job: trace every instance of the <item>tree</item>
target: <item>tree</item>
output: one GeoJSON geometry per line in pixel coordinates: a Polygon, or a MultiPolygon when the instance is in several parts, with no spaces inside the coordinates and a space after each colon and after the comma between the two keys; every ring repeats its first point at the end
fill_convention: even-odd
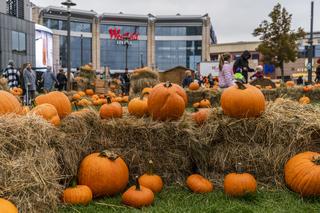
{"type": "Polygon", "coordinates": [[[304,38],[306,34],[302,28],[298,28],[298,31],[291,30],[292,14],[289,14],[287,10],[278,3],[273,9],[269,16],[271,18],[271,22],[265,20],[254,30],[253,35],[263,41],[256,50],[263,54],[265,58],[265,62],[273,64],[281,69],[281,77],[284,82],[284,63],[293,62],[295,61],[298,55],[298,41],[304,38]]]}

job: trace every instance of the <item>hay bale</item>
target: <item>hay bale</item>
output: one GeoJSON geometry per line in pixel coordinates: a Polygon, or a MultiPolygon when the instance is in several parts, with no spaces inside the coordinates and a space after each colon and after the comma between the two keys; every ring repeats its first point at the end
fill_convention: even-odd
{"type": "Polygon", "coordinates": [[[158,73],[154,71],[150,68],[149,67],[145,67],[145,68],[135,70],[131,75],[130,78],[130,90],[129,94],[130,98],[134,97],[138,97],[144,88],[149,87],[153,87],[157,84],[159,83],[159,77],[158,73]]]}
{"type": "Polygon", "coordinates": [[[0,187],[0,197],[8,198],[16,204],[20,212],[44,212],[53,211],[57,209],[62,188],[59,184],[60,177],[59,173],[60,165],[58,164],[57,157],[55,150],[49,146],[57,134],[56,129],[46,121],[39,117],[34,115],[30,115],[22,117],[11,115],[0,116],[0,187]]]}

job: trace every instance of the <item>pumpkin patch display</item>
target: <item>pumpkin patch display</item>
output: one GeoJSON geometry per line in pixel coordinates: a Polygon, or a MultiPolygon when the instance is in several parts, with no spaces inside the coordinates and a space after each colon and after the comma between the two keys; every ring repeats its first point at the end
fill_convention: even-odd
{"type": "Polygon", "coordinates": [[[144,98],[144,94],[145,96],[144,92],[140,97],[132,99],[129,103],[128,106],[128,110],[130,114],[140,118],[148,114],[148,103],[146,98],[144,98]]]}
{"type": "Polygon", "coordinates": [[[285,181],[287,186],[293,191],[299,194],[303,197],[320,196],[319,178],[320,176],[320,154],[316,152],[305,152],[296,155],[289,160],[286,164],[284,169],[285,181]]]}
{"type": "MultiPolygon", "coordinates": [[[[241,169],[237,169],[237,173],[231,173],[224,177],[224,191],[228,196],[235,197],[241,197],[245,196],[249,194],[254,194],[256,191],[257,187],[257,183],[255,179],[251,174],[242,172],[241,169]]],[[[241,164],[238,165],[241,167],[241,164]]]]}
{"type": "Polygon", "coordinates": [[[192,192],[197,193],[208,193],[213,191],[214,189],[214,185],[209,180],[198,174],[193,174],[189,176],[186,181],[187,186],[192,192]]]}
{"type": "Polygon", "coordinates": [[[209,109],[197,109],[195,108],[196,111],[192,114],[192,117],[193,121],[199,125],[201,125],[207,121],[209,116],[209,111],[210,113],[209,109]]]}
{"type": "Polygon", "coordinates": [[[8,114],[11,113],[22,114],[22,112],[23,110],[21,105],[16,97],[10,93],[5,91],[0,91],[0,115],[8,114]]]}
{"type": "Polygon", "coordinates": [[[49,104],[41,104],[32,109],[29,113],[31,114],[35,114],[42,117],[50,123],[55,126],[59,126],[60,124],[60,119],[58,113],[56,109],[53,105],[49,104]]]}
{"type": "Polygon", "coordinates": [[[158,175],[154,174],[153,169],[154,171],[154,167],[153,162],[151,159],[149,162],[149,171],[145,174],[140,177],[139,176],[138,182],[139,180],[140,185],[144,186],[152,190],[154,192],[152,193],[157,193],[161,191],[163,187],[163,183],[162,178],[158,175]]]}
{"type": "Polygon", "coordinates": [[[236,82],[236,85],[228,88],[224,90],[221,96],[221,106],[225,115],[232,117],[239,118],[249,118],[258,117],[265,111],[265,107],[266,103],[265,98],[263,94],[259,89],[254,86],[248,85],[243,84],[239,82],[236,82]]]}
{"type": "Polygon", "coordinates": [[[190,83],[189,88],[189,90],[193,90],[194,91],[199,89],[200,87],[199,83],[195,82],[191,82],[193,83],[190,83]]]}
{"type": "Polygon", "coordinates": [[[93,195],[91,190],[88,186],[84,185],[78,185],[76,184],[76,180],[73,180],[71,186],[65,189],[63,193],[63,202],[67,204],[78,205],[78,204],[85,205],[89,204],[92,200],[93,195]]]}
{"type": "Polygon", "coordinates": [[[187,97],[186,93],[183,88],[176,84],[173,84],[169,82],[161,83],[155,86],[150,94],[148,98],[148,109],[150,114],[154,120],[166,121],[167,120],[178,120],[183,114],[185,110],[187,103],[187,97]]]}
{"type": "Polygon", "coordinates": [[[117,118],[121,118],[123,113],[122,107],[120,103],[116,102],[112,102],[110,98],[111,97],[107,97],[107,102],[109,103],[104,104],[100,109],[100,116],[102,119],[117,118]]]}
{"type": "Polygon", "coordinates": [[[17,208],[14,204],[7,200],[2,198],[0,198],[0,212],[3,213],[18,213],[18,209],[17,208]]]}
{"type": "Polygon", "coordinates": [[[83,159],[80,165],[78,179],[79,184],[88,186],[91,190],[94,197],[107,196],[112,196],[117,194],[123,191],[126,187],[128,183],[129,175],[128,167],[127,166],[123,159],[116,154],[112,152],[108,151],[103,151],[99,153],[94,153],[87,156],[83,159]]]}
{"type": "Polygon", "coordinates": [[[61,92],[55,91],[47,94],[36,97],[35,101],[36,105],[38,105],[45,104],[45,103],[53,105],[56,109],[61,120],[67,116],[72,113],[72,108],[71,103],[67,96],[63,93],[61,92]]]}
{"type": "Polygon", "coordinates": [[[122,196],[122,203],[129,206],[136,208],[140,208],[146,206],[148,206],[152,204],[154,200],[154,195],[151,189],[150,189],[139,184],[138,177],[136,177],[136,185],[129,188],[122,196]]]}

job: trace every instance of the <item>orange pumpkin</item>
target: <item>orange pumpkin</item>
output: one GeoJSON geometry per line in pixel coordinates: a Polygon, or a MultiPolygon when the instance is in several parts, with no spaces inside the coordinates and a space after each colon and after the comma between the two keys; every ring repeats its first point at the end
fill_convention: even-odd
{"type": "Polygon", "coordinates": [[[106,97],[106,96],[102,94],[103,95],[99,95],[100,100],[101,99],[105,99],[106,97]]]}
{"type": "Polygon", "coordinates": [[[187,179],[186,183],[189,189],[195,193],[208,193],[213,191],[214,189],[214,185],[209,180],[198,174],[191,174],[187,179]]]}
{"type": "Polygon", "coordinates": [[[291,88],[295,86],[295,83],[292,81],[287,81],[286,83],[286,87],[287,87],[291,88]]]}
{"type": "Polygon", "coordinates": [[[21,112],[22,115],[27,115],[30,111],[30,110],[29,106],[24,106],[22,110],[22,114],[21,112]]]}
{"type": "Polygon", "coordinates": [[[86,95],[90,96],[94,95],[94,93],[93,89],[86,89],[85,91],[86,95]]]}
{"type": "Polygon", "coordinates": [[[97,95],[92,95],[91,99],[94,100],[98,100],[99,98],[99,96],[97,95]]]}
{"type": "MultiPolygon", "coordinates": [[[[224,179],[224,190],[225,194],[226,194],[233,197],[241,197],[246,195],[255,193],[257,188],[257,183],[255,179],[251,174],[247,173],[242,173],[240,169],[239,168],[237,173],[231,173],[227,175],[224,179]]],[[[241,164],[238,165],[241,166],[241,164]]]]}
{"type": "Polygon", "coordinates": [[[192,105],[194,109],[195,108],[199,108],[200,106],[200,104],[201,103],[197,102],[192,105]]]}
{"type": "Polygon", "coordinates": [[[109,103],[102,105],[102,107],[100,109],[100,116],[102,119],[115,118],[121,118],[123,113],[122,108],[122,106],[117,102],[111,102],[111,101],[110,97],[107,97],[107,102],[109,103]]]}
{"type": "Polygon", "coordinates": [[[204,99],[200,101],[199,106],[201,108],[211,108],[211,104],[209,100],[208,99],[204,99]]]}
{"type": "Polygon", "coordinates": [[[162,178],[158,175],[154,174],[153,170],[154,170],[153,162],[151,159],[149,162],[149,171],[140,177],[139,178],[138,180],[140,185],[144,186],[152,190],[154,192],[152,193],[157,193],[161,191],[163,187],[163,183],[162,178]]]}
{"type": "Polygon", "coordinates": [[[144,96],[145,95],[144,93],[139,97],[141,98],[135,98],[130,101],[128,105],[128,110],[130,114],[135,116],[138,117],[143,117],[143,116],[148,114],[148,105],[146,97],[145,99],[144,96]]]}
{"type": "Polygon", "coordinates": [[[314,86],[315,89],[319,89],[320,87],[320,83],[316,83],[314,86]]]}
{"type": "Polygon", "coordinates": [[[55,91],[47,94],[38,96],[35,100],[36,104],[37,105],[46,104],[44,103],[52,104],[56,109],[60,118],[61,119],[65,118],[67,115],[71,114],[72,110],[71,102],[70,101],[67,96],[63,93],[61,92],[55,91]]]}
{"type": "Polygon", "coordinates": [[[112,196],[117,194],[123,191],[126,187],[128,183],[129,175],[128,167],[127,166],[123,159],[114,153],[108,151],[104,151],[100,153],[94,153],[87,156],[83,159],[80,165],[78,176],[79,184],[88,186],[92,191],[94,197],[105,196],[112,196]]]}
{"type": "Polygon", "coordinates": [[[192,90],[197,90],[201,87],[200,86],[197,82],[192,82],[191,84],[190,82],[189,89],[192,90]]]}
{"type": "Polygon", "coordinates": [[[14,204],[9,201],[2,198],[0,198],[0,212],[3,213],[18,213],[18,209],[17,208],[14,204]]]}
{"type": "Polygon", "coordinates": [[[86,99],[80,99],[82,100],[78,101],[77,105],[83,107],[87,107],[92,105],[92,102],[86,99]]]}
{"type": "Polygon", "coordinates": [[[130,102],[129,101],[129,96],[123,96],[121,102],[126,103],[130,102]]]}
{"type": "Polygon", "coordinates": [[[85,96],[87,94],[85,92],[81,91],[80,90],[77,94],[81,97],[85,96]]]}
{"type": "Polygon", "coordinates": [[[151,92],[153,88],[152,88],[147,87],[143,89],[141,93],[142,94],[144,94],[145,98],[147,95],[148,97],[151,92]]]}
{"type": "Polygon", "coordinates": [[[244,118],[259,117],[265,110],[265,98],[263,94],[260,90],[253,86],[249,85],[245,85],[237,81],[237,85],[230,87],[223,91],[221,98],[221,106],[225,115],[232,117],[239,118],[244,118]]]}
{"type": "Polygon", "coordinates": [[[154,195],[152,191],[150,189],[139,184],[138,177],[136,177],[136,185],[129,188],[122,196],[122,203],[129,206],[136,208],[140,208],[146,206],[148,206],[152,204],[154,200],[154,195]]]}
{"type": "Polygon", "coordinates": [[[29,114],[35,114],[42,117],[50,123],[55,126],[59,126],[60,124],[60,119],[58,113],[56,109],[53,105],[49,104],[42,104],[37,106],[29,112],[31,113],[29,114]]]}
{"type": "Polygon", "coordinates": [[[180,118],[183,114],[187,103],[187,97],[186,93],[183,88],[176,84],[172,84],[169,82],[161,83],[155,86],[152,91],[148,98],[148,109],[150,114],[154,120],[159,120],[163,121],[168,120],[176,120],[180,118]]]}
{"type": "Polygon", "coordinates": [[[310,86],[304,86],[303,89],[304,92],[309,92],[313,90],[313,86],[309,85],[310,86]]]}
{"type": "Polygon", "coordinates": [[[11,113],[22,114],[23,109],[21,105],[16,97],[10,93],[5,91],[0,91],[0,115],[8,114],[11,113]]]}
{"type": "Polygon", "coordinates": [[[285,177],[285,181],[288,187],[293,191],[300,194],[303,197],[320,196],[319,178],[320,176],[320,154],[315,152],[305,152],[296,155],[289,160],[286,164],[284,170],[285,177]]]}
{"type": "Polygon", "coordinates": [[[204,123],[208,120],[209,114],[210,111],[207,109],[201,109],[199,110],[195,110],[197,111],[192,114],[192,118],[198,125],[202,125],[204,123]]]}
{"type": "Polygon", "coordinates": [[[88,186],[84,185],[77,185],[75,180],[74,180],[71,186],[65,189],[63,193],[63,202],[67,204],[78,205],[78,204],[85,205],[89,204],[92,200],[93,195],[91,190],[88,186]]]}
{"type": "Polygon", "coordinates": [[[77,93],[78,94],[74,94],[72,98],[74,100],[80,100],[81,99],[81,95],[77,93]]]}
{"type": "Polygon", "coordinates": [[[311,102],[311,101],[309,97],[304,96],[299,99],[299,103],[304,105],[312,103],[311,102]]]}
{"type": "Polygon", "coordinates": [[[15,87],[10,89],[10,93],[16,96],[21,96],[23,94],[23,90],[20,88],[15,87]]]}

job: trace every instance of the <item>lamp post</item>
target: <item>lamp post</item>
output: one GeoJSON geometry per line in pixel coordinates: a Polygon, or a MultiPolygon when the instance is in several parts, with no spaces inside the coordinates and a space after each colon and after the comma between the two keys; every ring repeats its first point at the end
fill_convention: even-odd
{"type": "Polygon", "coordinates": [[[124,43],[123,44],[125,47],[125,71],[128,71],[128,49],[130,44],[129,43],[129,36],[124,36],[123,39],[124,43]]]}
{"type": "Polygon", "coordinates": [[[308,64],[307,68],[308,72],[308,84],[312,84],[312,73],[313,65],[312,67],[313,57],[313,27],[314,21],[313,23],[314,13],[314,1],[312,1],[311,4],[311,12],[310,29],[310,35],[308,43],[309,43],[308,56],[308,64]]]}
{"type": "Polygon", "coordinates": [[[71,89],[71,31],[70,26],[71,12],[71,8],[72,6],[76,6],[77,5],[70,0],[65,0],[67,1],[60,3],[63,5],[67,7],[68,16],[67,27],[67,90],[70,91],[71,89]]]}

